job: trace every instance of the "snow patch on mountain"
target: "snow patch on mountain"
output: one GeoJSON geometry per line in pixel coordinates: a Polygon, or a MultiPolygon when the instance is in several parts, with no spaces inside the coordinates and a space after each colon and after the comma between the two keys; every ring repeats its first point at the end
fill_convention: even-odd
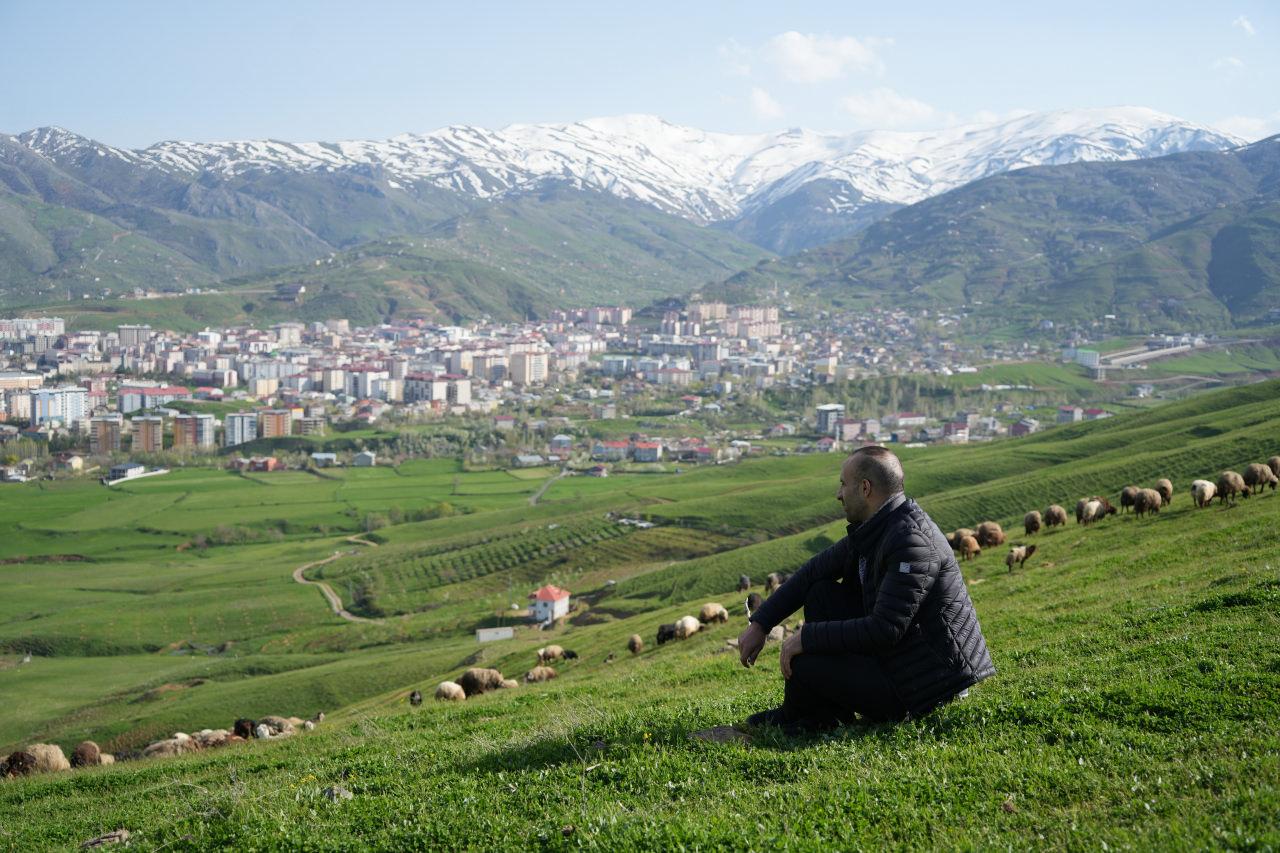
{"type": "Polygon", "coordinates": [[[1145,108],[1125,107],[1030,114],[993,123],[919,132],[864,131],[839,135],[799,129],[760,134],[725,134],[676,125],[651,115],[626,115],[565,124],[517,124],[498,130],[455,125],[424,134],[404,134],[387,140],[295,143],[270,140],[205,143],[171,141],[134,151],[112,148],[58,128],[44,128],[19,135],[22,143],[54,161],[82,158],[86,151],[165,171],[233,176],[256,172],[373,169],[396,185],[428,184],[483,198],[497,197],[552,181],[614,194],[701,222],[734,219],[782,199],[812,180],[842,181],[863,195],[860,200],[832,199],[833,208],[850,211],[867,202],[912,203],[996,173],[1029,166],[1147,158],[1177,152],[1231,148],[1243,142],[1231,136],[1145,108]]]}

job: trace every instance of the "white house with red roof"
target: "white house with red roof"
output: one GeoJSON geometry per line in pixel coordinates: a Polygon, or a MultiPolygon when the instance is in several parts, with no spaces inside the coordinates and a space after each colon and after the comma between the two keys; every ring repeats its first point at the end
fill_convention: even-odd
{"type": "Polygon", "coordinates": [[[545,585],[528,595],[531,602],[530,613],[532,620],[539,623],[551,622],[568,614],[570,600],[570,591],[552,585],[545,585]]]}

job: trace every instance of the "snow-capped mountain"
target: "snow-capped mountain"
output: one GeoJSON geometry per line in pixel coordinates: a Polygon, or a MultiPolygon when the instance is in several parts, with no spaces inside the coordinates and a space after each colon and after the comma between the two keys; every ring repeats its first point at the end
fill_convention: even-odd
{"type": "Polygon", "coordinates": [[[406,134],[383,141],[309,142],[249,141],[210,143],[165,141],[141,150],[117,149],[53,127],[21,133],[17,140],[54,162],[107,158],[175,174],[245,176],[256,172],[377,170],[394,189],[422,183],[479,198],[493,198],[556,181],[633,200],[703,223],[740,219],[765,209],[817,180],[832,189],[819,204],[829,216],[851,215],[864,205],[893,206],[910,204],[992,174],[1026,166],[1145,158],[1178,152],[1226,149],[1242,143],[1232,136],[1144,108],[1125,107],[1030,114],[994,123],[923,132],[864,131],[837,135],[800,129],[753,135],[716,133],[675,125],[653,116],[639,115],[595,119],[569,124],[524,124],[494,130],[456,125],[425,134],[406,134]]]}

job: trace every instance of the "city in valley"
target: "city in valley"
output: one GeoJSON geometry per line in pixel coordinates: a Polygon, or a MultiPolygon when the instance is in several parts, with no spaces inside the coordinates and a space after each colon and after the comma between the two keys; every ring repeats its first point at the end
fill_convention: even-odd
{"type": "Polygon", "coordinates": [[[1040,343],[963,345],[947,335],[962,319],[954,315],[882,310],[810,318],[788,307],[696,302],[643,317],[624,305],[554,312],[544,321],[510,324],[441,325],[418,321],[353,328],[347,320],[214,329],[185,334],[134,323],[108,331],[75,330],[58,317],[0,319],[0,442],[8,444],[2,478],[16,482],[40,476],[95,475],[106,483],[164,470],[174,462],[269,470],[286,467],[370,464],[408,456],[464,453],[477,464],[516,466],[563,464],[601,476],[617,465],[726,462],[753,453],[829,452],[866,443],[953,444],[1029,434],[1055,424],[1109,417],[1114,399],[1147,397],[1156,390],[1137,373],[1150,361],[1213,345],[1201,335],[1154,336],[1101,357],[1079,331],[1053,346],[1040,328],[1040,343]],[[1088,382],[1113,378],[1092,392],[985,379],[988,368],[1035,365],[1088,382]],[[397,445],[374,427],[454,425],[478,437],[473,443],[441,438],[413,447],[397,445]],[[896,377],[900,382],[881,397],[863,390],[896,377]],[[940,383],[950,393],[932,397],[918,389],[940,383]],[[326,438],[349,438],[330,451],[326,438]]]}

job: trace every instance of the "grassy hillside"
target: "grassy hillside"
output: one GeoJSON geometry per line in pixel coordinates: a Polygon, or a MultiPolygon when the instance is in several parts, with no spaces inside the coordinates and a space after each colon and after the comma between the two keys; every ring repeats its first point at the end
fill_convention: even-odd
{"type": "Polygon", "coordinates": [[[1121,328],[1219,328],[1260,322],[1280,301],[1280,231],[1277,227],[1277,186],[1273,177],[1280,154],[1280,141],[1269,140],[1236,151],[1177,154],[1148,160],[1028,168],[984,179],[895,212],[851,238],[815,248],[744,271],[713,291],[743,301],[776,287],[788,287],[794,299],[811,298],[853,306],[873,303],[971,309],[985,327],[995,328],[1016,320],[1025,328],[1041,320],[1088,322],[1115,313],[1121,328]]]}
{"type": "Polygon", "coordinates": [[[0,705],[0,749],[44,738],[70,746],[86,735],[122,750],[169,731],[227,724],[238,715],[330,713],[314,735],[181,758],[0,784],[0,827],[24,826],[2,840],[25,849],[64,846],[125,825],[147,846],[331,847],[484,846],[1084,846],[1265,847],[1280,844],[1273,818],[1280,801],[1280,570],[1272,533],[1280,522],[1280,497],[1269,493],[1228,508],[1192,509],[1189,480],[1279,453],[1280,382],[1268,382],[988,446],[904,450],[908,488],[945,528],[994,517],[1015,535],[1023,511],[1169,475],[1178,486],[1173,505],[1154,517],[1117,516],[1091,528],[1068,527],[1033,537],[1040,550],[1024,570],[1008,573],[998,548],[963,566],[999,673],[965,699],[915,723],[848,730],[817,739],[718,746],[689,741],[691,730],[734,721],[781,698],[774,645],[749,672],[723,646],[743,624],[736,577],[789,569],[844,533],[833,498],[838,457],[771,458],[671,475],[557,479],[536,506],[527,499],[544,481],[497,472],[466,474],[443,460],[316,477],[185,472],[113,489],[56,482],[1,489],[0,695],[23,698],[0,705]],[[519,676],[549,640],[580,652],[554,683],[410,711],[403,697],[479,662],[519,676]],[[516,639],[478,648],[470,635],[544,579],[567,585],[586,605],[553,634],[518,629],[516,639]],[[712,599],[730,606],[734,619],[689,641],[628,656],[623,643],[712,599]],[[313,570],[348,600],[363,580],[386,617],[371,623],[342,623],[290,571],[339,554],[313,570]],[[456,514],[376,529],[369,545],[345,539],[368,515],[444,503],[456,514]],[[645,531],[606,520],[608,512],[663,522],[645,531]],[[331,804],[320,791],[339,783],[356,797],[331,804]]]}

